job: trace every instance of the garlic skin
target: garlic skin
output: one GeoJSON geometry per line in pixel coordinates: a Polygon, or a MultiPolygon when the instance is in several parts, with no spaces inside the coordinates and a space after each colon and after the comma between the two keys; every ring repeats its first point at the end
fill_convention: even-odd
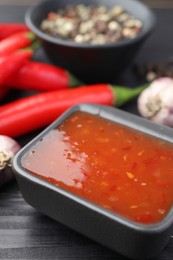
{"type": "Polygon", "coordinates": [[[173,79],[168,77],[163,77],[155,80],[140,94],[138,98],[137,103],[138,110],[141,115],[142,116],[151,120],[157,123],[166,125],[172,127],[173,127],[173,79]]]}
{"type": "Polygon", "coordinates": [[[7,136],[1,135],[0,136],[0,186],[10,181],[14,178],[14,175],[11,166],[12,160],[15,155],[20,149],[21,148],[19,144],[13,139],[7,136]]]}

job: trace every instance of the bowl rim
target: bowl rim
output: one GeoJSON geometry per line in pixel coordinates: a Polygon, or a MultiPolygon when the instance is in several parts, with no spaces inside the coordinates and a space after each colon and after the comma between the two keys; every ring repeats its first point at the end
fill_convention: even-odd
{"type": "Polygon", "coordinates": [[[79,48],[94,49],[117,48],[125,46],[135,44],[133,43],[139,42],[149,35],[154,28],[156,24],[156,17],[155,15],[150,8],[143,3],[136,0],[124,0],[122,1],[128,2],[133,1],[136,5],[141,7],[147,12],[150,17],[151,22],[149,28],[145,31],[142,30],[135,38],[129,39],[125,39],[121,41],[119,41],[115,43],[95,44],[85,43],[77,43],[73,41],[70,41],[64,40],[60,38],[52,36],[41,31],[33,22],[31,18],[32,14],[35,10],[40,8],[45,5],[50,4],[50,0],[43,0],[37,4],[33,6],[32,6],[26,11],[25,16],[25,21],[28,27],[41,39],[50,43],[55,44],[62,45],[70,47],[79,48]]]}
{"type": "Polygon", "coordinates": [[[163,219],[158,222],[151,224],[145,224],[131,220],[117,213],[108,210],[91,201],[53,184],[37,176],[32,174],[28,171],[22,167],[20,161],[24,154],[26,154],[30,148],[38,142],[52,130],[62,123],[62,122],[72,114],[77,111],[82,111],[98,115],[109,120],[119,123],[143,133],[167,141],[173,144],[173,140],[172,133],[170,128],[165,126],[161,126],[158,129],[158,125],[148,120],[135,115],[117,108],[100,105],[91,104],[87,103],[83,103],[78,105],[75,105],[67,110],[59,117],[39,134],[34,138],[19,151],[15,156],[13,160],[12,167],[16,175],[18,175],[32,182],[45,188],[55,192],[63,196],[67,199],[74,201],[91,210],[95,211],[100,214],[120,224],[136,231],[148,234],[158,233],[163,232],[169,228],[173,225],[173,205],[171,206],[166,215],[163,219]],[[163,131],[164,137],[162,134],[163,131]]]}

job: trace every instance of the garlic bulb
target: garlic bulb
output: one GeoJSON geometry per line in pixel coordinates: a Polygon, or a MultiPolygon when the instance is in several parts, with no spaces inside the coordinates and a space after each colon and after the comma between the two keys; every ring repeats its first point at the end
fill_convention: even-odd
{"type": "Polygon", "coordinates": [[[14,177],[13,172],[11,166],[12,160],[14,156],[19,150],[21,148],[19,144],[13,139],[7,136],[1,135],[0,136],[0,186],[5,183],[13,179],[14,177]]]}
{"type": "Polygon", "coordinates": [[[157,123],[163,124],[168,126],[173,127],[173,79],[168,77],[162,77],[164,78],[159,78],[155,80],[139,95],[137,103],[139,113],[144,117],[149,119],[157,123]]]}

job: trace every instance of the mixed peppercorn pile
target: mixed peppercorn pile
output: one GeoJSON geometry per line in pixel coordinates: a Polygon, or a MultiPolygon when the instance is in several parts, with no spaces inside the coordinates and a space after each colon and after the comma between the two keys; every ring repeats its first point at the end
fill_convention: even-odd
{"type": "Polygon", "coordinates": [[[128,13],[120,6],[115,6],[114,8],[110,9],[105,6],[101,6],[97,7],[93,6],[87,6],[80,4],[78,5],[69,5],[62,9],[55,12],[50,12],[46,18],[42,21],[40,27],[42,31],[50,35],[66,40],[73,41],[77,43],[103,44],[108,43],[115,43],[121,40],[126,39],[130,39],[134,38],[141,32],[142,26],[142,22],[138,19],[132,16],[128,13]]]}

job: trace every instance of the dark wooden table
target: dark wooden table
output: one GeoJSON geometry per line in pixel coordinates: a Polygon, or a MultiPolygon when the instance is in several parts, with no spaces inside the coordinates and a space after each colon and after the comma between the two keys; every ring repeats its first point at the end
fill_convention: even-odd
{"type": "MultiPolygon", "coordinates": [[[[15,181],[1,188],[0,193],[0,259],[72,259],[76,260],[78,259],[85,260],[83,259],[103,260],[110,259],[125,260],[126,258],[102,246],[45,216],[30,206],[25,202],[15,181]]],[[[153,8],[158,20],[156,29],[152,35],[147,41],[136,58],[135,62],[141,64],[148,62],[165,62],[169,60],[173,54],[173,34],[172,30],[173,18],[173,9],[164,8],[153,8]]],[[[25,12],[29,5],[34,4],[39,0],[0,0],[0,22],[23,22],[25,12]]],[[[155,260],[173,260],[173,235],[167,246],[155,260]]],[[[139,84],[139,81],[130,67],[121,77],[122,82],[130,86],[134,84],[139,84]]],[[[121,108],[132,113],[137,113],[136,104],[136,100],[121,108]]],[[[28,142],[36,133],[32,133],[18,139],[22,146],[28,142]]],[[[44,61],[46,58],[42,50],[39,50],[34,59],[44,61]]],[[[12,92],[8,98],[13,99],[27,94],[19,92],[12,92]]],[[[157,4],[153,0],[152,3],[157,4]]]]}

